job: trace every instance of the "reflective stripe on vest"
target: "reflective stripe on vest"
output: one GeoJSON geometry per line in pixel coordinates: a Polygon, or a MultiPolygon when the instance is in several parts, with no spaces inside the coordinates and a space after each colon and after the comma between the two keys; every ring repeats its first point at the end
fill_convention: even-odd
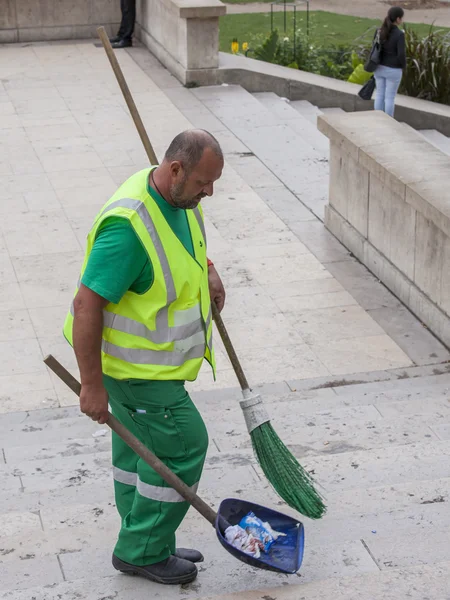
{"type": "MultiPolygon", "coordinates": [[[[152,500],[174,503],[185,502],[185,499],[174,489],[170,487],[164,487],[156,486],[142,482],[136,473],[126,471],[114,466],[113,469],[113,474],[114,480],[120,483],[136,487],[140,495],[152,500]]],[[[197,491],[199,484],[198,482],[189,488],[195,492],[197,491]]]]}
{"type": "MultiPolygon", "coordinates": [[[[205,338],[205,327],[207,332],[213,316],[210,309],[205,325],[201,316],[200,308],[196,306],[184,311],[178,311],[174,313],[175,322],[186,320],[185,324],[177,324],[171,328],[167,325],[155,331],[148,329],[143,323],[106,310],[103,311],[103,325],[108,328],[125,333],[144,338],[156,344],[163,343],[169,343],[190,340],[200,334],[205,338]],[[200,318],[191,321],[190,319],[200,314],[200,318]]],[[[74,317],[74,306],[72,301],[70,312],[74,317]]]]}
{"type": "Polygon", "coordinates": [[[203,237],[205,241],[205,245],[207,240],[206,236],[206,232],[203,219],[202,218],[199,210],[197,206],[196,208],[193,209],[193,212],[196,218],[203,237]]]}
{"type": "Polygon", "coordinates": [[[204,357],[205,347],[206,347],[204,334],[202,334],[203,341],[200,345],[192,346],[189,350],[180,352],[142,349],[133,349],[118,346],[104,340],[102,342],[102,349],[106,354],[133,364],[147,364],[171,366],[180,366],[191,359],[204,357]]]}

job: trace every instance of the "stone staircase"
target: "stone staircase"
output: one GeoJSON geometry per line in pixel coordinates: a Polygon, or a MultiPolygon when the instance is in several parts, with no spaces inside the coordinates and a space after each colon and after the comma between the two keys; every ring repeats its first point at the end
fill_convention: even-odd
{"type": "MultiPolygon", "coordinates": [[[[328,172],[329,140],[317,130],[317,117],[322,114],[345,112],[339,108],[320,109],[305,100],[291,102],[271,92],[251,94],[239,86],[225,86],[209,87],[193,90],[193,94],[208,108],[212,115],[230,130],[246,146],[245,151],[231,153],[227,158],[233,167],[237,171],[256,188],[266,186],[267,182],[265,178],[260,178],[254,158],[256,157],[300,200],[303,205],[322,221],[328,194],[328,172]]],[[[450,155],[450,139],[436,130],[425,130],[417,133],[444,152],[450,155]]]]}
{"type": "MultiPolygon", "coordinates": [[[[201,548],[207,558],[194,585],[162,588],[140,579],[117,575],[109,561],[119,524],[112,492],[109,431],[81,416],[76,406],[0,414],[0,472],[3,484],[0,493],[0,600],[112,600],[122,598],[166,600],[198,599],[245,600],[450,600],[450,460],[450,353],[326,231],[321,222],[328,193],[328,141],[316,128],[317,115],[326,112],[305,101],[288,102],[271,93],[251,94],[236,85],[194,89],[168,88],[163,92],[193,125],[217,133],[229,164],[329,271],[365,311],[405,353],[413,366],[360,373],[355,367],[351,375],[280,381],[259,386],[279,435],[306,468],[314,474],[326,498],[329,513],[318,523],[305,520],[306,548],[302,569],[293,577],[250,569],[232,558],[220,546],[210,525],[191,510],[180,531],[177,543],[201,548]]],[[[235,387],[192,394],[208,425],[211,443],[200,493],[206,501],[217,507],[222,498],[236,496],[292,512],[275,494],[256,463],[238,404],[239,392],[235,387]]],[[[421,132],[445,151],[445,140],[436,132],[421,132]]]]}
{"type": "MultiPolygon", "coordinates": [[[[16,591],[0,593],[0,599],[35,600],[122,598],[131,593],[134,599],[214,598],[226,590],[229,595],[223,598],[291,600],[329,598],[359,598],[363,600],[447,598],[450,587],[450,512],[447,507],[450,497],[450,374],[420,376],[421,370],[413,368],[394,379],[349,385],[304,380],[301,389],[267,386],[261,389],[278,432],[301,462],[315,475],[327,499],[328,513],[320,522],[306,522],[306,551],[303,565],[297,576],[286,576],[250,569],[222,551],[210,526],[191,510],[180,532],[179,543],[201,546],[206,556],[198,581],[189,587],[163,589],[144,581],[115,574],[109,561],[118,525],[113,502],[110,468],[109,432],[81,416],[76,407],[5,414],[0,420],[3,487],[0,496],[2,532],[0,548],[1,589],[16,591]]],[[[201,392],[193,395],[209,427],[211,445],[201,489],[202,496],[216,507],[222,498],[238,496],[291,512],[274,493],[255,462],[237,401],[239,391],[231,389],[215,393],[201,392]],[[217,420],[218,409],[227,418],[217,420]]]]}

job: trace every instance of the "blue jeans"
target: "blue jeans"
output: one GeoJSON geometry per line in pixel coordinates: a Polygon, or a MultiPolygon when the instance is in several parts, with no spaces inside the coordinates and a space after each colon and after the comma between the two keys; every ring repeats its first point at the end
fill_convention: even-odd
{"type": "Polygon", "coordinates": [[[402,69],[398,68],[393,68],[380,65],[377,68],[374,74],[376,82],[376,87],[375,110],[379,110],[383,111],[393,118],[394,115],[395,97],[401,81],[402,75],[402,69]]]}

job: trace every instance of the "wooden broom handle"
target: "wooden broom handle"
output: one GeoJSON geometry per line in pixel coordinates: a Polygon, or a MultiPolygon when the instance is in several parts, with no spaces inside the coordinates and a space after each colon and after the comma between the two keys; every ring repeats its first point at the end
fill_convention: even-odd
{"type": "MultiPolygon", "coordinates": [[[[140,441],[110,413],[106,424],[139,456],[167,482],[170,487],[174,489],[207,520],[215,527],[217,517],[217,513],[208,505],[194,492],[140,441]]],[[[79,396],[81,391],[81,385],[65,368],[61,363],[50,354],[44,360],[45,364],[76,394],[79,396]]],[[[229,525],[224,521],[220,524],[225,527],[229,525]]]]}
{"type": "Polygon", "coordinates": [[[151,165],[158,165],[158,160],[152,146],[139,113],[122,71],[110,42],[104,26],[97,27],[97,32],[102,43],[108,58],[124,97],[148,157],[151,165]]]}
{"type": "Polygon", "coordinates": [[[218,309],[214,301],[211,302],[213,319],[219,332],[221,338],[226,350],[228,356],[235,372],[237,378],[243,391],[250,389],[248,382],[233,345],[218,309]]]}
{"type": "MultiPolygon", "coordinates": [[[[135,125],[145,149],[151,165],[157,165],[158,161],[135,103],[108,37],[105,29],[102,25],[97,31],[124,97],[135,125]]],[[[242,390],[249,390],[249,385],[222,319],[216,307],[214,302],[212,302],[212,309],[213,317],[222,340],[242,390]]]]}

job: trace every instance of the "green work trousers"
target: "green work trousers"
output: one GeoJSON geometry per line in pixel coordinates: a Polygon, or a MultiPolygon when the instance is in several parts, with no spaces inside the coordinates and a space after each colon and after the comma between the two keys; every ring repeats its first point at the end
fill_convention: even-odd
{"type": "MultiPolygon", "coordinates": [[[[190,487],[196,489],[201,476],[208,446],[208,435],[202,418],[189,396],[182,381],[150,381],[136,380],[120,381],[104,376],[104,383],[109,395],[109,401],[112,412],[126,427],[190,487]]],[[[112,443],[113,468],[116,504],[122,523],[114,553],[120,559],[128,563],[141,566],[157,563],[175,553],[175,534],[189,507],[188,503],[113,432],[112,443]]]]}

